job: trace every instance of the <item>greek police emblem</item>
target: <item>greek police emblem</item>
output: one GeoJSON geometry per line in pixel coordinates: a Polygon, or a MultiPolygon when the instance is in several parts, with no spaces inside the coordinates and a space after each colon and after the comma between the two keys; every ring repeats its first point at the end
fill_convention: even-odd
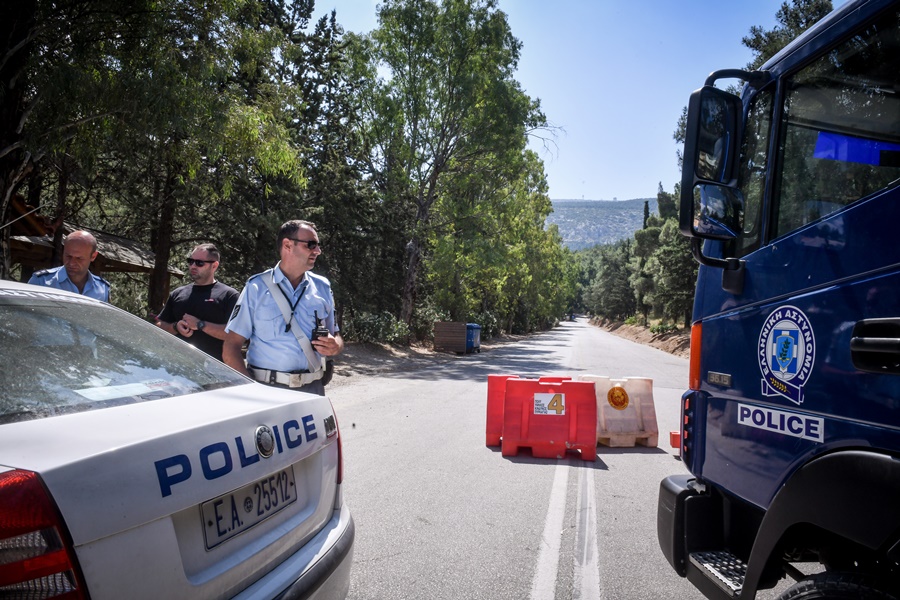
{"type": "Polygon", "coordinates": [[[767,396],[781,396],[799,405],[803,402],[803,387],[807,382],[814,364],[815,354],[815,341],[812,327],[806,315],[794,306],[782,306],[771,312],[761,330],[758,346],[758,360],[762,375],[762,395],[767,396]]]}
{"type": "Polygon", "coordinates": [[[268,458],[273,455],[275,447],[275,438],[272,429],[266,425],[262,425],[257,428],[255,433],[257,450],[263,458],[268,458]]]}

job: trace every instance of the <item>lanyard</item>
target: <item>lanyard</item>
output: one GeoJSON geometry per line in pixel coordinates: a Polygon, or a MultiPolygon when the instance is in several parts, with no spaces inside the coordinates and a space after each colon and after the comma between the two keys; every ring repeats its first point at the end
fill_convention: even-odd
{"type": "MultiPolygon", "coordinates": [[[[300,295],[295,302],[291,303],[291,299],[280,285],[277,286],[279,290],[284,297],[291,309],[291,315],[293,315],[296,308],[302,299],[306,291],[309,287],[309,281],[303,281],[301,285],[301,290],[300,295]]],[[[291,322],[287,321],[285,329],[285,332],[291,332],[291,322]]]]}

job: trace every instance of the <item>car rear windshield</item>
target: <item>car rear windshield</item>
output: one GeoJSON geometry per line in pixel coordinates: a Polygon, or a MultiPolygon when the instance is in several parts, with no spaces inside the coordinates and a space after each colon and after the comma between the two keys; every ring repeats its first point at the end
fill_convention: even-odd
{"type": "Polygon", "coordinates": [[[3,289],[0,293],[0,366],[0,424],[170,397],[246,383],[247,379],[219,362],[154,326],[111,306],[79,298],[39,292],[3,289]]]}

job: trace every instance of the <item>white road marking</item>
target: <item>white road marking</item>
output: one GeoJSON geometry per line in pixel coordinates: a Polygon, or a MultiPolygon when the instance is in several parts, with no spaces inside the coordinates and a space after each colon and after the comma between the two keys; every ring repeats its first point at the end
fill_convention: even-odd
{"type": "Polygon", "coordinates": [[[545,525],[541,540],[537,563],[530,596],[531,600],[546,600],[554,598],[557,577],[561,540],[564,523],[569,467],[564,461],[560,461],[556,466],[545,525]]]}
{"type": "MultiPolygon", "coordinates": [[[[580,470],[576,507],[576,522],[574,558],[573,600],[599,600],[601,596],[599,569],[599,552],[598,548],[594,469],[584,466],[580,470]]],[[[530,600],[552,600],[555,596],[559,565],[561,540],[565,522],[565,513],[568,481],[570,468],[566,462],[560,461],[556,466],[547,513],[530,596],[530,600]]]]}
{"type": "Polygon", "coordinates": [[[580,469],[579,488],[577,503],[577,514],[575,548],[575,562],[573,600],[600,600],[600,587],[597,532],[595,490],[594,483],[594,469],[586,466],[580,469]]]}

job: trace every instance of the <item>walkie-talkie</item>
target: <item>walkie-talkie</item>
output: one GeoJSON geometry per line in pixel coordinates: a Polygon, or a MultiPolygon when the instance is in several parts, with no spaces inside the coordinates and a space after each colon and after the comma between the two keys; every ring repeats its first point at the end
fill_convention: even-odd
{"type": "Polygon", "coordinates": [[[314,311],[314,323],[315,327],[313,331],[311,336],[311,340],[314,341],[320,337],[327,337],[330,333],[325,324],[325,319],[319,319],[318,316],[317,311],[314,311]]]}

